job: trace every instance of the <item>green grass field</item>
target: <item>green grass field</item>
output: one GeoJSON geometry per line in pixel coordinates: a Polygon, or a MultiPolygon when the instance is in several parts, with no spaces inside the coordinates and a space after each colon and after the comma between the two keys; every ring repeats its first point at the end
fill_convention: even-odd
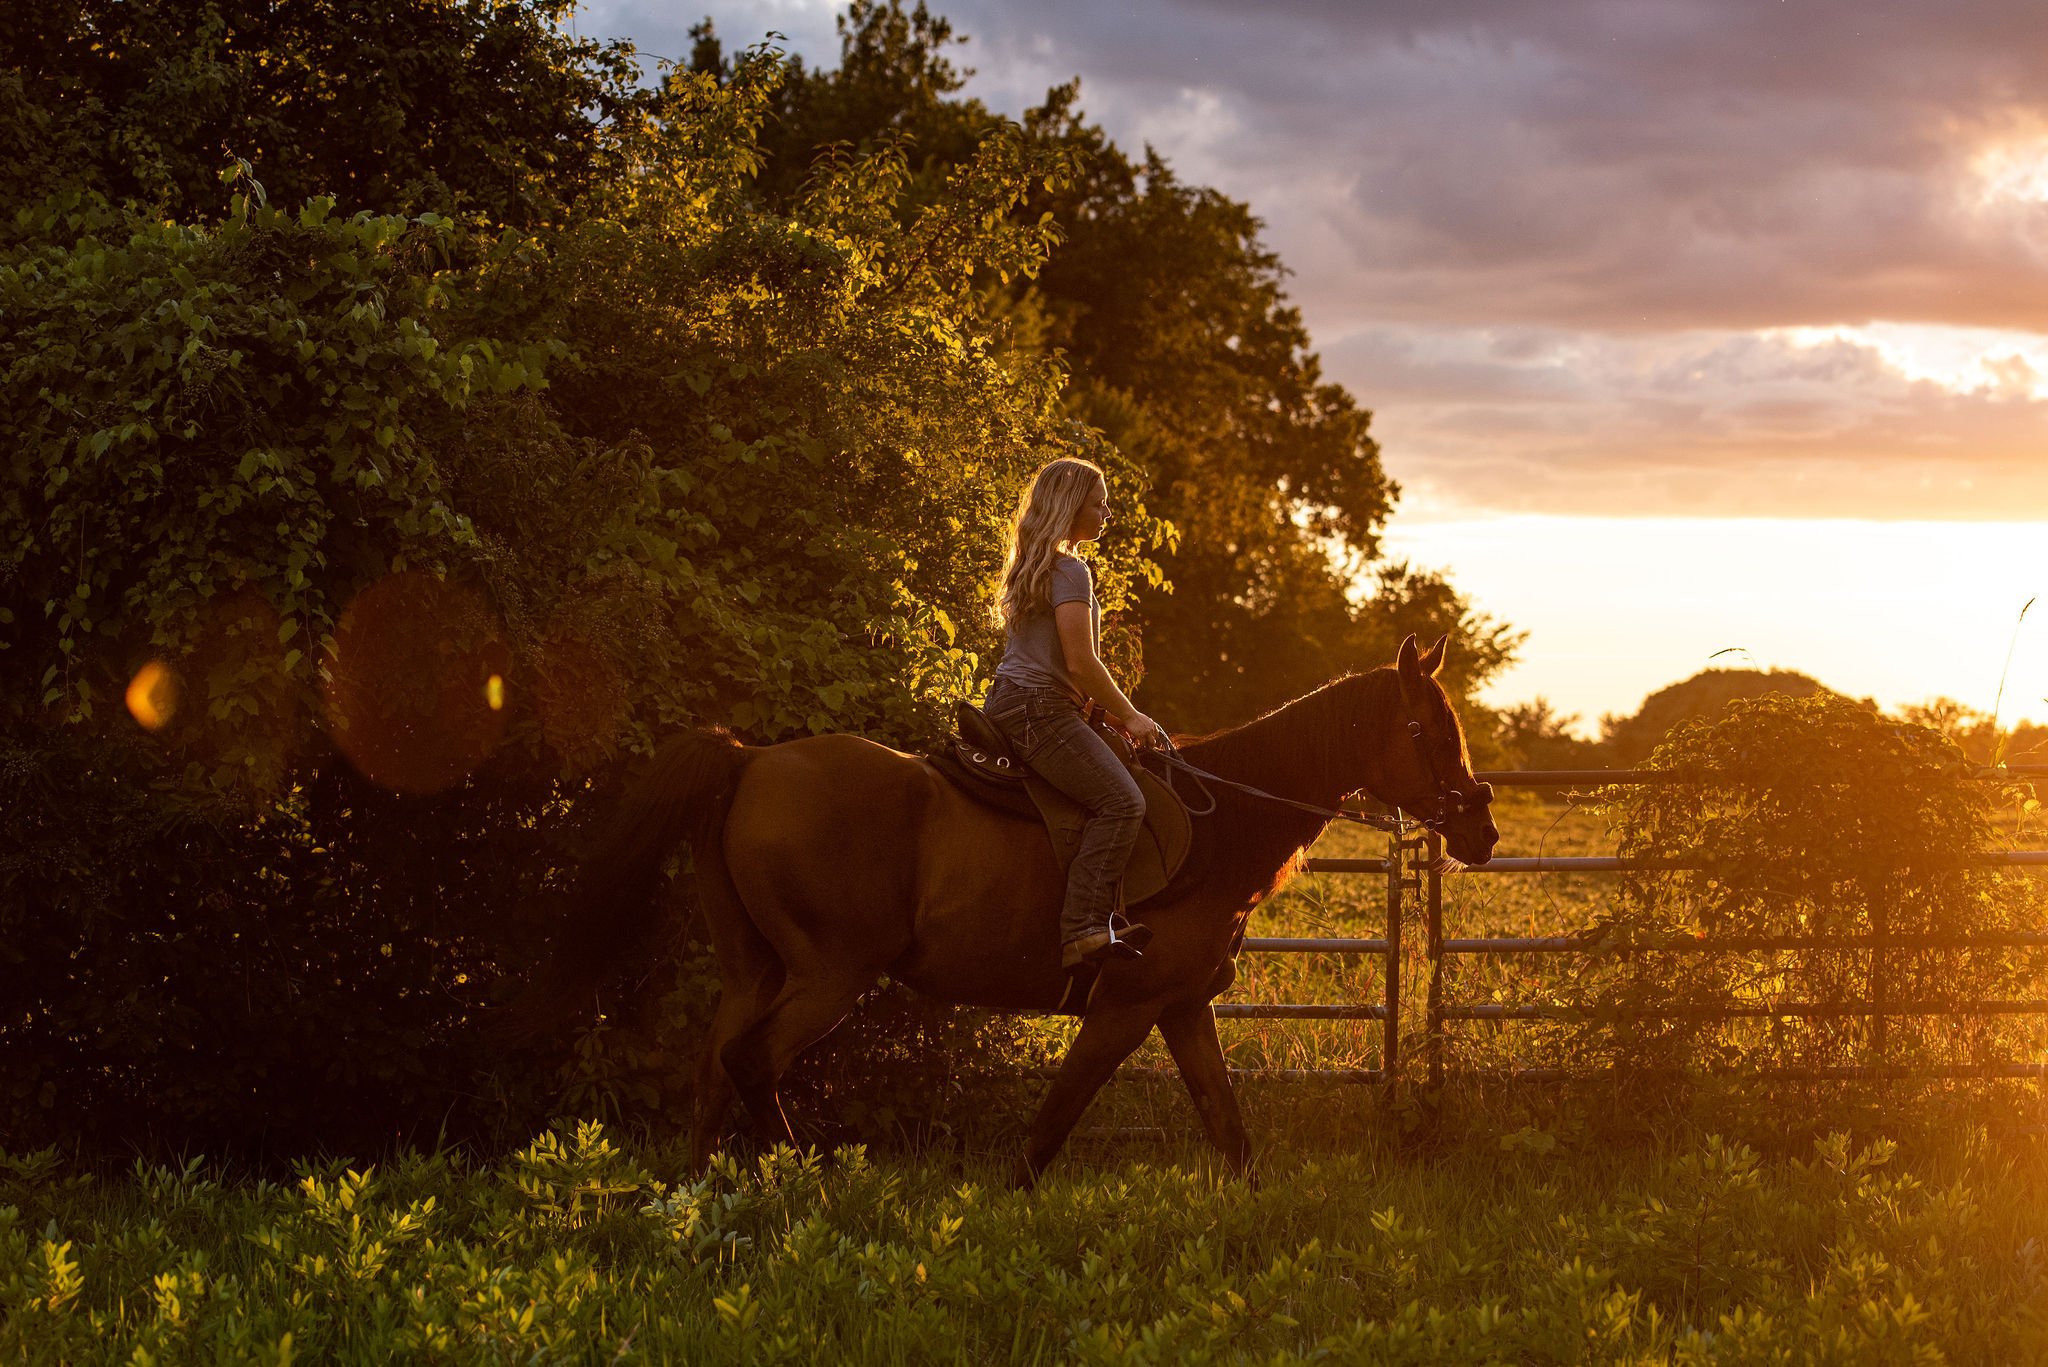
{"type": "MultiPolygon", "coordinates": [[[[1711,1106],[1626,1105],[1597,1087],[1468,1089],[1419,1099],[1412,1089],[1249,1081],[1240,1091],[1263,1158],[1257,1189],[1218,1177],[1156,1043],[1098,1100],[1069,1150],[1035,1193],[1012,1193],[1003,1181],[1029,1101],[918,1152],[734,1158],[692,1181],[675,1140],[623,1141],[592,1124],[565,1126],[514,1155],[402,1154],[302,1163],[293,1179],[223,1172],[198,1158],[181,1168],[86,1169],[49,1152],[0,1158],[0,1362],[987,1362],[2010,1363],[2048,1361],[2048,1166],[2035,1087],[1853,1094],[1766,1087],[1727,1097],[1720,1137],[1701,1125],[1711,1106]]],[[[1445,885],[1448,934],[1554,933],[1597,913],[1613,885],[1594,876],[1462,876],[1445,885]]],[[[1238,1067],[1370,1067],[1378,1064],[1379,1023],[1224,1021],[1225,1044],[1238,1067]]],[[[1254,934],[1377,935],[1384,928],[1378,880],[1304,877],[1260,913],[1254,934]]],[[[1382,991],[1376,961],[1314,955],[1246,957],[1233,1000],[1371,1001],[1382,991]]],[[[1506,853],[1588,853],[1606,848],[1599,821],[1557,803],[1505,801],[1506,853]]],[[[1514,998],[1545,989],[1542,965],[1459,965],[1459,999],[1514,998]]],[[[1463,1027],[1459,1059],[1514,1060],[1532,1048],[1521,1027],[1463,1027]]],[[[1379,854],[1379,837],[1343,829],[1318,854],[1379,854]]]]}
{"type": "Polygon", "coordinates": [[[1276,1155],[1259,1190],[1216,1180],[1185,1146],[1064,1167],[1031,1195],[1006,1191],[994,1164],[842,1155],[829,1167],[785,1153],[686,1182],[673,1149],[621,1151],[590,1126],[489,1165],[412,1154],[375,1168],[308,1167],[297,1182],[222,1182],[202,1164],[94,1178],[43,1157],[9,1160],[0,1188],[0,1356],[10,1362],[985,1362],[2018,1363],[2048,1358],[2047,1184],[2036,1152],[1996,1148],[1974,1131],[1917,1153],[1834,1136],[1798,1156],[1771,1156],[1708,1137],[1615,1151],[1531,1131],[1413,1156],[1383,1148],[1276,1155]]]}

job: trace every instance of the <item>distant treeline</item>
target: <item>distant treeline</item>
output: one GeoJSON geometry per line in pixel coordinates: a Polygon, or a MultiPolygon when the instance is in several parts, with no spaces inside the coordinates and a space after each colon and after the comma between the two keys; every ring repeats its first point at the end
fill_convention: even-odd
{"type": "MultiPolygon", "coordinates": [[[[1234,721],[1346,670],[1386,662],[1403,633],[1457,632],[1450,683],[1466,692],[1508,661],[1515,634],[1475,615],[1443,579],[1376,560],[1393,497],[1362,407],[1323,376],[1252,209],[1114,146],[1065,85],[1016,122],[963,97],[950,26],[920,8],[855,4],[834,71],[700,32],[688,66],[647,72],[627,47],[574,37],[565,0],[274,5],[265,0],[28,0],[0,31],[0,602],[0,1144],[45,1137],[341,1144],[423,1123],[482,1129],[545,1096],[544,1083],[484,1081],[464,1024],[527,963],[549,903],[624,760],[673,727],[715,720],[756,741],[841,729],[915,746],[981,684],[998,641],[988,610],[1005,520],[1020,483],[1050,455],[1085,454],[1108,468],[1120,518],[1097,554],[1113,659],[1148,708],[1183,730],[1234,721]]],[[[684,968],[623,965],[655,1023],[587,1042],[570,1069],[587,1098],[677,1104],[646,1077],[675,1079],[704,986],[684,968]]]]}
{"type": "MultiPolygon", "coordinates": [[[[1544,698],[1510,706],[1497,713],[1491,758],[1504,766],[1533,769],[1626,768],[1642,763],[1681,723],[1716,719],[1734,700],[1777,695],[1797,699],[1831,692],[1822,683],[1802,673],[1782,670],[1710,669],[1651,693],[1635,713],[1602,717],[1596,738],[1578,735],[1579,717],[1557,713],[1544,698]]],[[[1947,737],[1973,764],[2048,764],[2048,728],[2028,723],[1998,725],[1993,717],[1950,699],[1940,698],[1896,710],[1898,720],[1929,727],[1947,737]]],[[[1879,710],[1874,702],[1864,702],[1869,711],[1879,710]]]]}

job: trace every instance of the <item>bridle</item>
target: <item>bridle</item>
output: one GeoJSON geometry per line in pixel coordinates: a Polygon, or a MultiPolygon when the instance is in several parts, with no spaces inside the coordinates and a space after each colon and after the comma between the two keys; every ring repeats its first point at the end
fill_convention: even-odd
{"type": "Polygon", "coordinates": [[[1435,812],[1433,816],[1418,814],[1418,820],[1426,829],[1439,834],[1451,819],[1489,807],[1494,797],[1494,788],[1490,783],[1478,782],[1471,797],[1445,777],[1421,722],[1411,716],[1406,724],[1407,731],[1414,743],[1423,767],[1435,789],[1435,812]]]}

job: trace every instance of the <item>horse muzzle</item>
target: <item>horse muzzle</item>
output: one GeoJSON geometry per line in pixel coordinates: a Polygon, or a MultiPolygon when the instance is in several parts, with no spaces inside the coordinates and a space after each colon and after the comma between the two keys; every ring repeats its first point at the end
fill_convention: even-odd
{"type": "Polygon", "coordinates": [[[1477,866],[1488,863],[1499,840],[1499,831],[1491,816],[1488,806],[1482,803],[1456,811],[1436,829],[1443,842],[1446,854],[1460,865],[1477,866]]]}

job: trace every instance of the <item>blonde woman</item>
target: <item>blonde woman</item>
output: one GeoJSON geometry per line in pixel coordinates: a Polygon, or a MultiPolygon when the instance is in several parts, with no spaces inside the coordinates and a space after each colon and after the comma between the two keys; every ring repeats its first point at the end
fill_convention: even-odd
{"type": "Polygon", "coordinates": [[[1060,926],[1063,966],[1070,971],[1113,958],[1136,958],[1150,930],[1122,924],[1116,900],[1121,873],[1143,822],[1146,800],[1122,760],[1084,718],[1083,708],[1090,699],[1139,746],[1158,744],[1161,730],[1122,693],[1099,658],[1100,611],[1089,566],[1070,550],[1101,535],[1111,512],[1102,469],[1085,460],[1060,457],[1041,467],[1018,504],[1000,586],[999,611],[1006,630],[1006,647],[985,704],[986,714],[1012,741],[1019,757],[1041,777],[1083,805],[1089,813],[1069,874],[1060,926]]]}

